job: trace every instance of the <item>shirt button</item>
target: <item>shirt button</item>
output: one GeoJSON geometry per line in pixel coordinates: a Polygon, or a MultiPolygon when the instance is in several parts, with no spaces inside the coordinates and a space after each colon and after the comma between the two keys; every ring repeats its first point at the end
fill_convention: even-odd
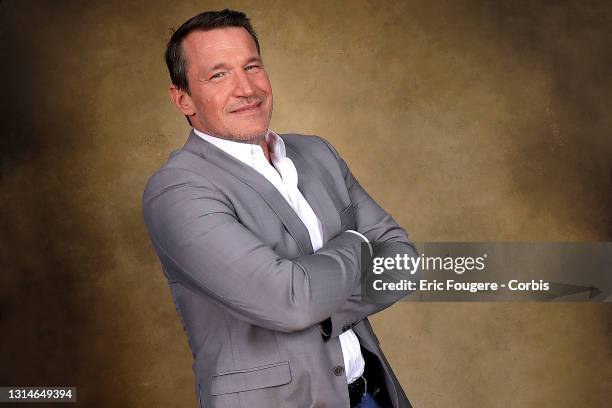
{"type": "Polygon", "coordinates": [[[340,376],[344,374],[344,367],[339,365],[338,365],[334,367],[334,375],[339,376],[340,376]]]}

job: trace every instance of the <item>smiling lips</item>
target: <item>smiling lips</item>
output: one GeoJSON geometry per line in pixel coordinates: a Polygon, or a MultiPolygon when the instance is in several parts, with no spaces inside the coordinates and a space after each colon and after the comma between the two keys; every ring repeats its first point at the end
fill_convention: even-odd
{"type": "Polygon", "coordinates": [[[255,111],[264,102],[261,100],[247,104],[243,105],[238,108],[231,110],[230,113],[249,113],[255,111]]]}

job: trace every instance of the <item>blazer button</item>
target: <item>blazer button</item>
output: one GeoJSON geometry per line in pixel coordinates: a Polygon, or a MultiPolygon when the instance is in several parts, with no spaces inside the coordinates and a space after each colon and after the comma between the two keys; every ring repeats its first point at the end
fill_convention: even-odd
{"type": "Polygon", "coordinates": [[[344,367],[340,365],[338,365],[334,367],[334,375],[339,376],[340,376],[344,374],[344,367]]]}

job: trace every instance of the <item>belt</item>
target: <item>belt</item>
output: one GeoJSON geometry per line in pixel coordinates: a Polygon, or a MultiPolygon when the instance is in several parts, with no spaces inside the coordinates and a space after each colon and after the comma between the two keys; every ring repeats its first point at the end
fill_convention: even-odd
{"type": "Polygon", "coordinates": [[[367,392],[367,379],[362,375],[348,385],[348,388],[351,405],[352,406],[358,403],[361,399],[367,392]]]}

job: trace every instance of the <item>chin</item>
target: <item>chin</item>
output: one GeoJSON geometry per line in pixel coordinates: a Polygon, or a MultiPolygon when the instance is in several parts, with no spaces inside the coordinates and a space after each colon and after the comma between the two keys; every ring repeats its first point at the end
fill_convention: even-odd
{"type": "Polygon", "coordinates": [[[258,139],[266,133],[268,129],[267,125],[266,127],[257,127],[237,129],[232,132],[232,136],[237,139],[244,140],[251,140],[258,139]]]}

